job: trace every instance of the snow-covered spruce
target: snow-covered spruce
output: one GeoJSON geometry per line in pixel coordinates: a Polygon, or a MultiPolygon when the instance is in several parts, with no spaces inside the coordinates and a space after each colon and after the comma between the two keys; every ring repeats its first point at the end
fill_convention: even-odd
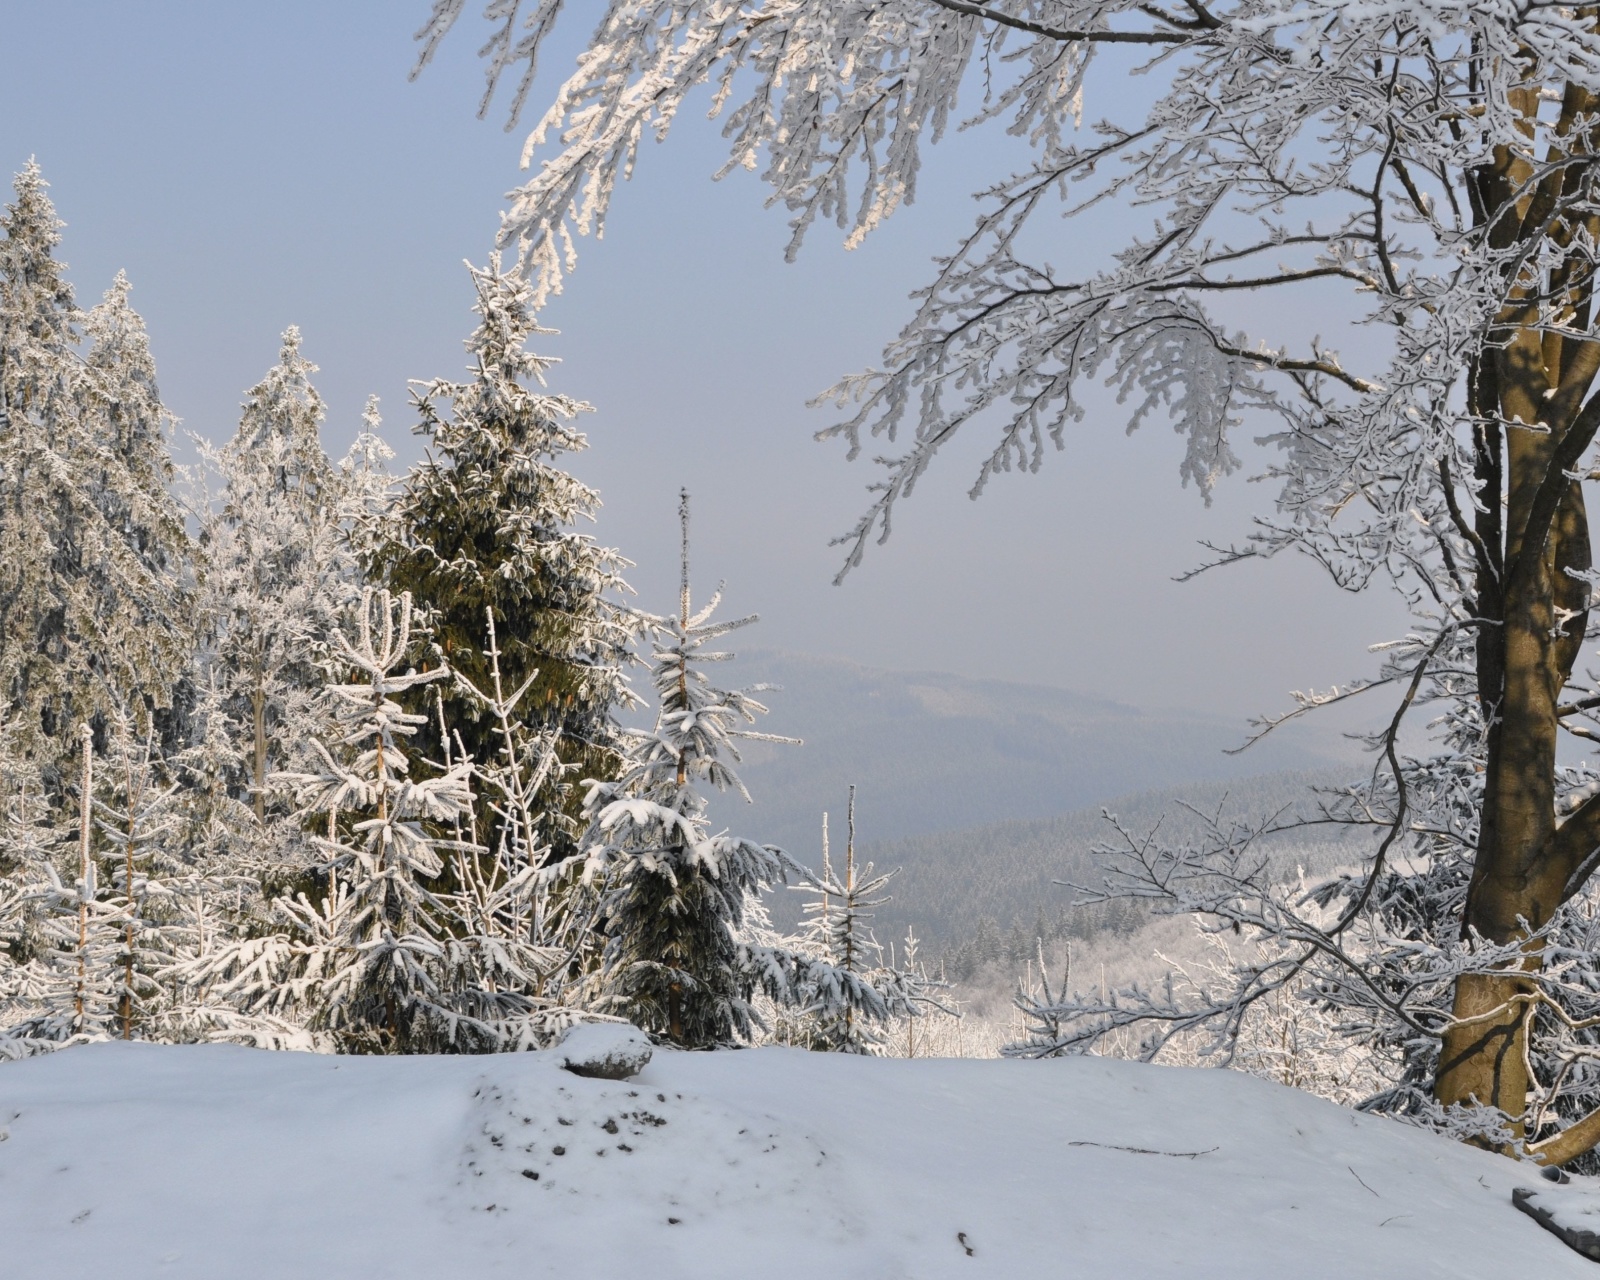
{"type": "Polygon", "coordinates": [[[700,666],[732,657],[707,646],[757,620],[754,615],[724,623],[710,620],[722,597],[719,590],[698,612],[691,610],[688,558],[688,493],[679,504],[683,531],[682,584],[678,616],[657,620],[650,673],[660,709],[654,731],[627,733],[625,766],[618,781],[591,781],[584,806],[590,823],[583,839],[582,884],[598,897],[599,926],[606,941],[597,981],[601,1006],[680,1046],[702,1048],[735,1042],[752,1034],[751,998],[758,988],[783,1001],[790,996],[789,955],[740,941],[752,904],[794,866],[779,849],[710,829],[702,786],[746,792],[735,771],[738,740],[795,741],[745,728],[767,709],[752,696],[768,686],[730,692],[711,685],[700,666]]]}
{"type": "Polygon", "coordinates": [[[200,541],[205,570],[202,606],[207,636],[197,661],[207,716],[229,729],[214,740],[231,757],[212,766],[229,777],[229,791],[249,801],[259,824],[286,816],[286,808],[270,796],[270,775],[302,764],[301,755],[317,728],[314,706],[324,684],[318,662],[329,654],[335,629],[360,590],[359,566],[347,540],[347,520],[367,516],[383,452],[372,404],[359,445],[361,456],[336,469],[319,441],[325,408],[310,379],[317,369],[301,352],[301,333],[292,325],[283,335],[279,361],[248,393],[234,438],[219,450],[205,446],[206,462],[222,485],[220,510],[205,513],[200,541]]]}
{"type": "Polygon", "coordinates": [[[13,721],[17,749],[37,760],[52,802],[60,802],[72,782],[81,723],[101,720],[119,704],[169,710],[189,651],[192,629],[186,582],[190,545],[176,502],[167,489],[172,467],[163,440],[172,420],[160,401],[143,322],[128,304],[128,282],[120,275],[100,305],[83,315],[55,257],[60,225],[39,168],[31,162],[15,181],[15,198],[0,219],[0,699],[13,721]]]}
{"type": "Polygon", "coordinates": [[[57,826],[38,765],[18,747],[19,732],[10,716],[0,719],[0,817],[6,838],[0,844],[0,1056],[15,1057],[27,1053],[30,1044],[45,1040],[39,1029],[17,1030],[50,1010],[50,995],[67,957],[67,934],[60,926],[60,913],[69,900],[56,865],[67,858],[67,834],[57,826]]]}
{"type": "MultiPolygon", "coordinates": [[[[466,344],[471,360],[469,380],[420,383],[412,397],[429,455],[409,473],[387,518],[374,524],[369,553],[376,575],[394,591],[409,590],[428,626],[435,657],[481,691],[492,682],[483,621],[488,609],[498,621],[498,674],[507,692],[525,686],[518,713],[527,745],[552,742],[560,768],[543,772],[525,838],[558,862],[573,856],[581,829],[581,778],[615,778],[620,762],[615,709],[631,700],[623,675],[638,622],[614,598],[628,589],[620,574],[628,562],[574,527],[595,517],[599,496],[555,464],[588,446],[572,420],[590,406],[542,389],[551,361],[527,350],[528,339],[541,332],[533,318],[528,284],[501,271],[496,257],[486,269],[471,269],[479,323],[466,344]]],[[[466,754],[480,763],[501,758],[505,739],[481,700],[449,684],[434,691],[466,754]]],[[[495,847],[504,837],[497,820],[486,814],[485,841],[495,847]]]]}
{"type": "Polygon", "coordinates": [[[938,999],[937,990],[945,984],[932,982],[917,970],[914,936],[902,967],[889,963],[870,926],[874,908],[888,901],[885,891],[897,870],[875,875],[871,862],[859,867],[855,858],[855,787],[849,791],[846,855],[841,873],[832,865],[826,812],[822,824],[822,863],[820,872],[802,869],[797,888],[807,896],[800,936],[790,943],[798,958],[792,1007],[780,1013],[778,1039],[816,1049],[856,1053],[883,1052],[893,1024],[917,1020],[932,1006],[957,1016],[938,999]]]}
{"type": "MultiPolygon", "coordinates": [[[[113,1034],[124,988],[116,969],[122,956],[123,913],[102,893],[94,846],[94,761],[92,729],[86,724],[79,728],[78,819],[74,845],[76,877],[64,882],[44,841],[31,841],[15,851],[23,855],[0,886],[0,928],[9,954],[0,964],[0,997],[5,1000],[6,1019],[0,1027],[0,1060],[109,1037],[113,1034]]],[[[23,787],[12,811],[26,822],[27,795],[23,787]]]]}
{"type": "Polygon", "coordinates": [[[473,821],[472,762],[458,759],[419,779],[412,776],[413,739],[428,720],[401,708],[401,694],[449,677],[443,668],[421,673],[406,665],[418,648],[408,596],[368,591],[361,600],[354,637],[334,631],[336,663],[353,677],[327,688],[327,733],[311,743],[319,768],[274,777],[298,797],[300,820],[318,828],[316,886],[273,901],[276,931],[240,939],[184,967],[183,977],[236,1010],[235,1024],[218,1026],[218,1036],[259,1040],[283,1027],[304,1027],[321,1047],[360,1052],[478,1051],[538,1047],[582,1015],[540,994],[547,972],[560,953],[539,943],[536,868],[530,863],[507,865],[470,840],[473,821]]]}
{"type": "Polygon", "coordinates": [[[441,992],[438,975],[444,926],[438,901],[424,885],[443,871],[442,843],[425,832],[424,821],[449,824],[463,819],[470,805],[470,766],[464,762],[431,779],[412,781],[406,742],[426,720],[402,711],[396,695],[446,677],[447,671],[400,671],[413,651],[411,600],[369,591],[362,599],[355,637],[334,632],[336,661],[352,673],[350,681],[328,685],[328,737],[313,740],[317,771],[277,774],[275,780],[294,792],[302,820],[325,822],[327,835],[318,837],[327,889],[316,902],[303,892],[281,905],[296,931],[288,977],[304,989],[309,1023],[344,1047],[391,1052],[428,1043],[441,992]]]}

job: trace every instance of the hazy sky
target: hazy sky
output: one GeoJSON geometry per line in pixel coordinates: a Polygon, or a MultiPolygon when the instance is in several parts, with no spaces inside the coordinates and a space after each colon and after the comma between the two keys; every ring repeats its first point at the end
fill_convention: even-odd
{"type": "MultiPolygon", "coordinates": [[[[1126,439],[1114,415],[1087,422],[1037,476],[1002,477],[976,505],[965,498],[983,441],[952,451],[899,514],[895,536],[840,588],[829,585],[840,556],[827,542],[859,513],[871,470],[810,435],[831,420],[804,403],[840,375],[870,365],[909,312],[906,297],[968,221],[994,139],[968,135],[929,154],[919,201],[853,254],[822,227],[796,265],[784,265],[785,221],[751,177],[710,182],[721,157],[717,129],[690,113],[666,146],[648,148],[635,181],[619,194],[605,242],[585,245],[580,269],[542,320],[563,331],[538,346],[561,359],[552,387],[591,402],[590,450],[574,467],[605,499],[598,534],[637,563],[631,578],[645,607],[671,608],[676,576],[675,493],[685,483],[695,492],[696,577],[703,590],[726,578],[730,608],[764,615],[750,643],[848,657],[870,664],[1047,682],[1153,706],[1163,701],[1239,716],[1284,705],[1288,689],[1339,682],[1371,666],[1363,647],[1403,625],[1390,603],[1341,596],[1304,561],[1245,567],[1180,586],[1170,578],[1197,560],[1197,539],[1235,540],[1270,497],[1267,487],[1232,481],[1209,510],[1177,481],[1183,441],[1162,427],[1126,439]]],[[[36,154],[67,226],[62,253],[85,306],[125,267],[150,328],[165,398],[189,430],[218,439],[232,432],[241,393],[275,361],[280,330],[298,323],[330,409],[328,447],[342,451],[369,390],[381,394],[388,433],[403,462],[414,457],[406,379],[457,374],[472,318],[463,258],[486,258],[505,191],[517,181],[522,133],[474,117],[481,86],[477,28],[465,28],[416,84],[406,81],[426,0],[328,0],[264,5],[0,0],[0,166],[13,172],[36,154]]],[[[564,74],[588,17],[580,11],[545,67],[564,74]]],[[[1059,263],[1085,242],[1063,230],[1059,263]]]]}

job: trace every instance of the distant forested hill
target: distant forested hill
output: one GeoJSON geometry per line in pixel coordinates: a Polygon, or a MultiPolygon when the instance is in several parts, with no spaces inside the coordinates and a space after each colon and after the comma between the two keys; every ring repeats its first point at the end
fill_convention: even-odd
{"type": "MultiPolygon", "coordinates": [[[[914,925],[933,955],[963,945],[975,946],[979,963],[997,958],[1000,953],[1032,948],[1034,935],[1091,934],[1107,928],[1129,929],[1139,922],[1132,910],[1100,907],[1076,918],[1070,909],[1076,895],[1057,881],[1097,884],[1100,876],[1089,850],[1115,836],[1097,805],[1049,819],[1007,822],[863,845],[858,852],[882,869],[903,868],[891,885],[892,900],[878,909],[874,923],[879,941],[902,938],[908,925],[914,925]]],[[[1281,811],[1308,812],[1312,786],[1335,786],[1348,776],[1346,771],[1323,769],[1169,787],[1111,799],[1104,806],[1137,836],[1159,826],[1163,839],[1178,844],[1198,836],[1202,825],[1193,810],[1258,821],[1281,811]]],[[[1265,846],[1281,874],[1291,877],[1300,866],[1310,875],[1360,858],[1370,842],[1364,837],[1343,837],[1326,828],[1310,828],[1304,833],[1280,836],[1265,846]]]]}
{"type": "MultiPolygon", "coordinates": [[[[847,787],[857,784],[859,848],[881,868],[904,867],[877,919],[880,940],[899,939],[913,922],[933,953],[977,941],[980,951],[1024,944],[1043,920],[1051,930],[1117,928],[1116,911],[1062,921],[1072,895],[1054,882],[1094,877],[1087,850],[1110,834],[1099,813],[1106,805],[1140,832],[1160,823],[1171,838],[1180,839],[1196,825],[1181,803],[1257,816],[1306,802],[1310,786],[1340,783],[1362,766],[1271,737],[1240,757],[1224,753],[1244,737],[1242,720],[1182,712],[1144,710],[1079,692],[1037,685],[872,669],[835,659],[761,650],[741,655],[726,676],[735,686],[770,681],[783,689],[762,697],[773,710],[759,728],[804,738],[804,746],[749,744],[741,770],[755,803],[722,796],[714,816],[740,834],[780,846],[804,863],[819,861],[821,813],[829,811],[835,853],[843,852],[847,787]]],[[[1303,860],[1310,868],[1354,859],[1355,847],[1323,836],[1277,849],[1288,868],[1303,860]]],[[[792,923],[794,894],[773,913],[781,923],[792,923]]]]}
{"type": "Polygon", "coordinates": [[[724,798],[715,815],[739,833],[780,846],[805,861],[818,856],[820,815],[826,809],[841,837],[847,787],[857,784],[859,829],[865,841],[884,842],[997,823],[1048,819],[1103,804],[1114,797],[1181,785],[1331,767],[1335,757],[1271,737],[1240,757],[1224,754],[1244,737],[1243,715],[1236,719],[1167,710],[1149,711],[1067,689],[938,674],[880,671],[840,660],[769,651],[744,653],[720,677],[739,686],[767,680],[784,688],[764,697],[772,709],[759,728],[804,738],[803,747],[750,744],[740,771],[755,798],[753,806],[724,798]]]}

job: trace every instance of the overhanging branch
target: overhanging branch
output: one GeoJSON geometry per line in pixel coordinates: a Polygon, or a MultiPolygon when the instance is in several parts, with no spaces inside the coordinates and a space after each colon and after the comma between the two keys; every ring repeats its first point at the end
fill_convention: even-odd
{"type": "Polygon", "coordinates": [[[998,12],[983,4],[962,0],[930,0],[933,4],[950,11],[977,17],[1032,34],[1065,42],[1148,44],[1175,44],[1197,42],[1205,38],[1182,32],[1131,32],[1075,30],[1055,28],[1026,19],[998,12]]]}

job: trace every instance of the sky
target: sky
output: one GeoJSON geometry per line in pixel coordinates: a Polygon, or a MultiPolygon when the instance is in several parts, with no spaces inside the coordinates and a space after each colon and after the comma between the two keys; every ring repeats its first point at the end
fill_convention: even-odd
{"type": "MultiPolygon", "coordinates": [[[[1177,478],[1184,441],[1157,423],[1128,438],[1114,412],[1094,412],[1038,475],[1002,476],[977,503],[965,498],[983,450],[980,438],[958,443],[899,512],[894,538],[836,588],[841,549],[828,545],[863,510],[872,468],[811,437],[833,419],[805,403],[844,374],[870,366],[909,313],[907,297],[972,218],[971,192],[992,175],[994,137],[964,134],[928,153],[918,201],[852,253],[832,228],[817,228],[797,264],[784,264],[785,220],[751,176],[710,181],[721,159],[717,126],[690,112],[618,195],[604,241],[584,244],[579,269],[540,320],[555,330],[534,348],[560,359],[550,386],[596,406],[584,423],[592,447],[571,468],[603,496],[596,535],[636,563],[629,576],[645,609],[670,610],[677,580],[677,490],[693,491],[696,593],[726,580],[728,613],[760,612],[750,643],[900,668],[1055,684],[1150,707],[1168,705],[1244,717],[1286,706],[1288,691],[1339,683],[1374,667],[1365,646],[1398,634],[1404,619],[1389,599],[1342,595],[1304,560],[1245,565],[1180,585],[1173,578],[1202,559],[1197,542],[1239,540],[1272,492],[1235,477],[1208,507],[1177,478]]],[[[125,267],[150,330],[164,398],[189,432],[220,441],[233,431],[242,394],[275,361],[281,330],[297,323],[329,409],[326,444],[337,455],[354,435],[366,394],[381,395],[387,434],[403,465],[417,457],[406,381],[459,374],[473,318],[464,259],[486,260],[526,130],[506,131],[501,108],[478,120],[481,32],[466,19],[431,68],[409,81],[426,0],[285,0],[269,5],[0,0],[0,166],[13,173],[36,155],[67,227],[61,254],[85,306],[125,267]]],[[[589,31],[570,15],[529,101],[530,124],[589,31]]],[[[1062,234],[1061,255],[1095,252],[1100,229],[1062,234]]],[[[1118,92],[1117,73],[1090,80],[1090,118],[1096,92],[1118,92]]]]}

